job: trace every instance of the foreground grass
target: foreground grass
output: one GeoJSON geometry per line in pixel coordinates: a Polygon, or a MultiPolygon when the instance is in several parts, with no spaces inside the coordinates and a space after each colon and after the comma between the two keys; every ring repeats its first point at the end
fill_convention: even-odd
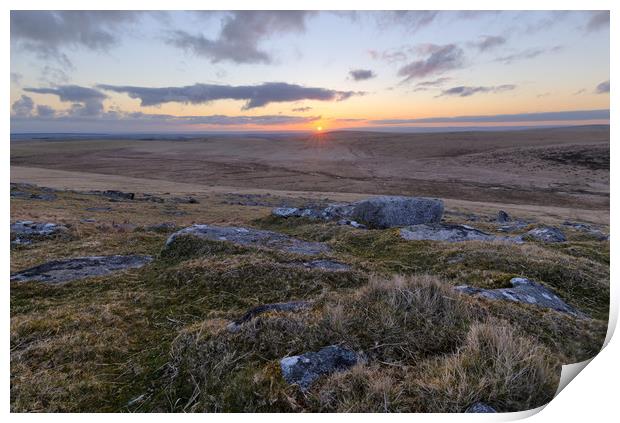
{"type": "MultiPolygon", "coordinates": [[[[96,198],[65,193],[55,205],[54,218],[71,224],[70,236],[12,250],[12,271],[58,258],[84,255],[137,253],[156,255],[156,261],[141,269],[54,286],[35,283],[11,284],[11,410],[21,411],[462,411],[472,402],[482,400],[505,412],[543,405],[555,392],[560,364],[584,360],[598,353],[606,332],[609,295],[609,244],[569,234],[570,242],[560,247],[529,243],[523,246],[478,243],[454,244],[402,241],[394,230],[367,231],[299,219],[281,220],[265,217],[268,208],[222,205],[219,199],[203,199],[199,205],[182,205],[189,214],[173,219],[161,212],[168,205],[150,204],[140,211],[137,227],[129,230],[114,223],[129,221],[140,207],[133,203],[114,204],[114,214],[98,214],[96,226],[78,222],[85,205],[100,206],[96,198]],[[181,227],[195,221],[202,223],[246,224],[332,244],[335,258],[352,265],[352,271],[335,273],[294,267],[300,256],[236,247],[225,243],[199,242],[190,238],[159,255],[168,233],[145,230],[148,225],[171,220],[181,227]],[[455,294],[450,286],[465,283],[482,287],[504,287],[513,276],[528,276],[549,286],[568,303],[589,314],[594,319],[583,320],[520,304],[492,303],[455,294]],[[329,344],[342,344],[363,353],[364,362],[350,370],[320,379],[306,396],[283,382],[277,361],[284,356],[317,350],[329,344]],[[290,300],[313,300],[313,309],[298,313],[271,313],[255,319],[233,335],[226,330],[227,323],[255,305],[290,300]]],[[[11,211],[15,218],[38,219],[47,207],[19,200],[11,211]]]]}

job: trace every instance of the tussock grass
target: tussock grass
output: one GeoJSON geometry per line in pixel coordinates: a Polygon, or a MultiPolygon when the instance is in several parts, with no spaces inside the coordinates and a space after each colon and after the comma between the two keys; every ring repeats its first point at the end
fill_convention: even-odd
{"type": "Polygon", "coordinates": [[[390,279],[374,278],[366,285],[351,293],[328,296],[311,310],[291,313],[267,313],[242,326],[239,332],[229,333],[221,321],[208,321],[186,328],[173,343],[169,396],[184,409],[195,411],[263,411],[267,403],[272,411],[290,411],[300,408],[309,411],[460,411],[477,400],[487,400],[504,410],[525,409],[542,404],[551,398],[557,383],[557,358],[532,338],[524,337],[506,322],[486,319],[471,302],[459,300],[448,286],[431,277],[398,276],[390,279]],[[361,353],[364,360],[351,370],[322,378],[311,390],[310,396],[303,396],[293,387],[287,386],[279,375],[278,362],[283,357],[316,350],[336,342],[361,353]]]}
{"type": "Polygon", "coordinates": [[[413,397],[417,398],[421,411],[434,412],[461,412],[474,402],[482,401],[502,411],[515,411],[531,409],[543,405],[551,400],[559,382],[560,367],[556,358],[544,347],[536,343],[534,339],[520,334],[514,329],[501,322],[490,321],[472,325],[461,349],[456,353],[449,356],[430,360],[422,365],[422,371],[417,383],[413,387],[413,397]]]}

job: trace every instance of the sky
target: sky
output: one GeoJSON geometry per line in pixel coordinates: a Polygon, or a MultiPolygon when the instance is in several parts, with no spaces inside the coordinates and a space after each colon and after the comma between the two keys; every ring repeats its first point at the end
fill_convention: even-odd
{"type": "Polygon", "coordinates": [[[61,132],[130,133],[236,131],[322,131],[342,129],[401,129],[425,127],[457,127],[609,124],[610,50],[609,11],[338,11],[180,11],[152,12],[108,11],[11,11],[11,132],[61,132]]]}

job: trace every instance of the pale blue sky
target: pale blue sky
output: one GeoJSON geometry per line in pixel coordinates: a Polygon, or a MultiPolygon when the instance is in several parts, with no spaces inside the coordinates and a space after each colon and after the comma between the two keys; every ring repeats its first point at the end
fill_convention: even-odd
{"type": "Polygon", "coordinates": [[[21,12],[12,14],[11,43],[12,131],[89,131],[107,126],[119,131],[241,129],[308,129],[321,125],[327,129],[355,126],[376,126],[375,120],[533,113],[609,109],[609,14],[604,12],[506,12],[495,13],[423,12],[400,14],[385,12],[335,13],[226,13],[167,12],[142,14],[88,12],[81,16],[50,12],[21,12]],[[208,91],[232,87],[238,93],[187,99],[183,87],[206,83],[208,91]],[[161,91],[147,93],[163,97],[154,105],[140,106],[145,89],[175,87],[175,99],[161,91]],[[261,106],[243,109],[253,95],[251,87],[265,83],[281,83],[285,85],[263,87],[261,106]],[[368,70],[372,78],[355,81],[350,74],[352,70],[368,70]],[[77,96],[67,88],[75,86],[92,90],[77,96]]]}

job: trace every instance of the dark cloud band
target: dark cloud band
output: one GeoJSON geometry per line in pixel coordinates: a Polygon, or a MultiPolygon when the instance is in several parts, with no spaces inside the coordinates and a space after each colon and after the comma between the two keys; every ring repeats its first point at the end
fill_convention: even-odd
{"type": "Polygon", "coordinates": [[[304,100],[331,101],[341,101],[356,95],[362,95],[362,92],[346,91],[340,91],[322,88],[308,87],[293,84],[272,82],[256,85],[238,86],[206,84],[196,84],[189,86],[155,88],[130,86],[98,85],[98,88],[119,93],[125,93],[132,98],[140,99],[142,106],[152,106],[170,102],[174,102],[194,104],[201,104],[223,99],[242,100],[247,101],[243,109],[250,109],[264,106],[271,103],[282,102],[290,102],[304,100]]]}

